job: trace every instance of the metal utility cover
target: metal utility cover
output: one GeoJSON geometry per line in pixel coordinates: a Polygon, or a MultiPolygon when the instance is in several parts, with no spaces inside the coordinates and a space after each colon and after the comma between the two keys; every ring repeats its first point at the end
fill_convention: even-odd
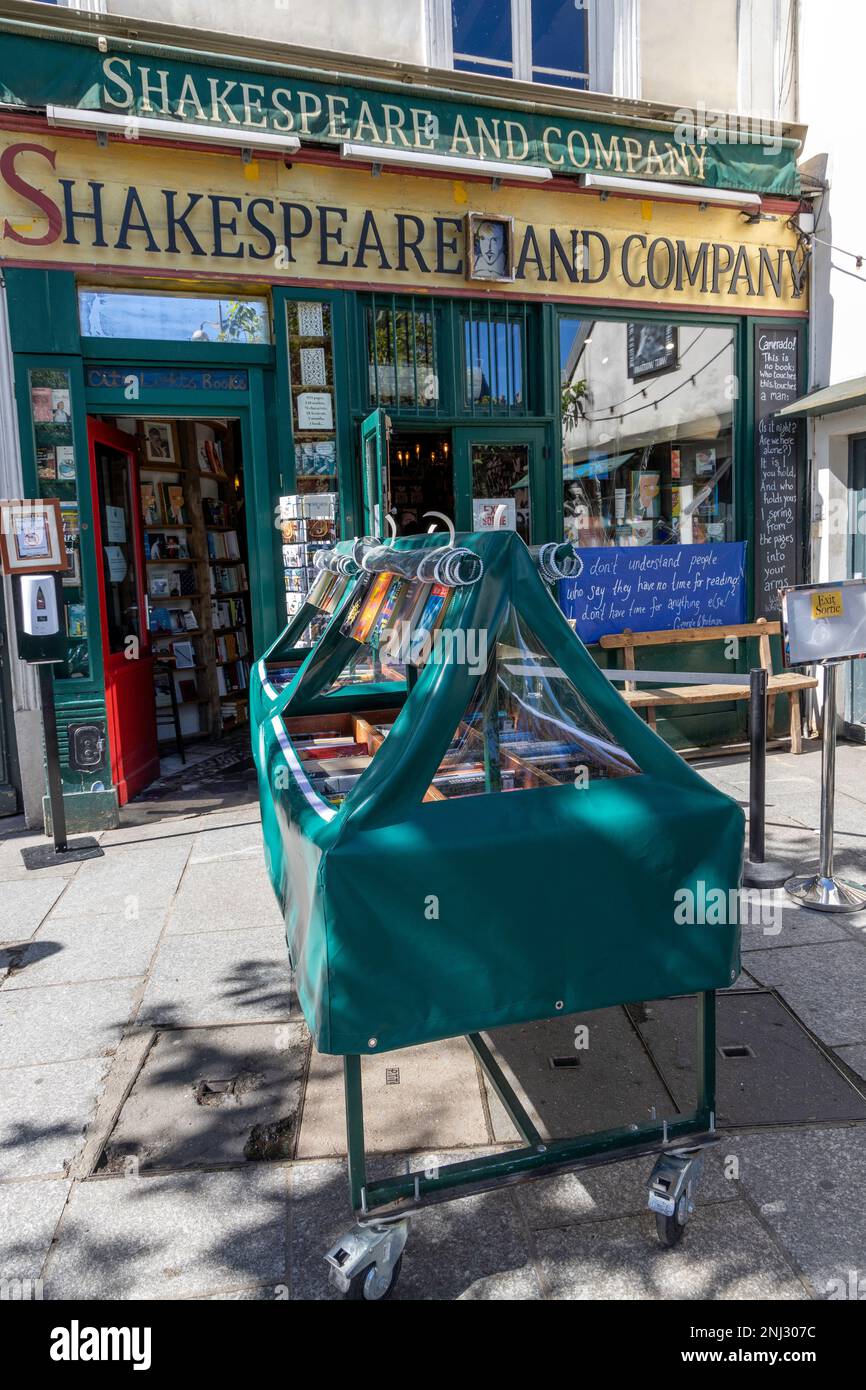
{"type": "MultiPolygon", "coordinates": [[[[717,1121],[722,1127],[855,1120],[866,1118],[866,1102],[772,991],[745,991],[717,995],[717,1121]],[[723,1049],[739,1050],[745,1046],[753,1055],[725,1056],[723,1049]]],[[[681,1109],[693,1105],[696,1088],[695,1064],[697,1049],[693,998],[678,998],[629,1007],[633,1019],[681,1109]]]]}
{"type": "MultiPolygon", "coordinates": [[[[654,1105],[659,1115],[673,1115],[673,1105],[637,1033],[620,1007],[565,1016],[494,1030],[485,1035],[497,1061],[541,1134],[546,1138],[558,1138],[645,1121],[654,1105]],[[575,1049],[575,1029],[583,1025],[588,1028],[588,1048],[575,1049]],[[578,1066],[552,1066],[551,1061],[578,1059],[578,1066]]],[[[515,1132],[503,1108],[486,1081],[495,1138],[500,1142],[515,1138],[515,1132]]],[[[691,1014],[695,1017],[695,1003],[691,1000],[691,1014]]]]}
{"type": "Polygon", "coordinates": [[[254,1160],[277,1160],[293,1157],[310,1038],[304,1024],[300,1022],[170,1030],[158,1033],[123,1106],[98,1166],[103,1171],[125,1172],[134,1164],[140,1171],[222,1166],[254,1160]]]}

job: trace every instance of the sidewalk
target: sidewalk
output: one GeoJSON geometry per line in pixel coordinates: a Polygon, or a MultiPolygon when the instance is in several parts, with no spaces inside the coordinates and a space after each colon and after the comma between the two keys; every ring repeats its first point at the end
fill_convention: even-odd
{"type": "MultiPolygon", "coordinates": [[[[349,1223],[339,1059],[315,1055],[291,993],[282,924],[263,866],[257,804],[251,783],[233,804],[203,813],[198,806],[139,804],[125,827],[100,835],[104,858],[28,874],[20,860],[25,834],[0,837],[0,1280],[42,1278],[45,1298],[333,1298],[322,1255],[349,1223]]],[[[754,1055],[719,1063],[721,1142],[710,1154],[684,1241],[672,1251],[659,1248],[645,1199],[651,1159],[553,1179],[433,1208],[414,1218],[396,1299],[824,1298],[866,1274],[866,916],[818,915],[790,904],[776,935],[751,925],[743,931],[743,975],[723,998],[724,1027],[754,1055]]],[[[577,1068],[557,1072],[549,1061],[571,1044],[573,1017],[491,1035],[542,1130],[555,1136],[674,1112],[692,1065],[678,1001],[588,1015],[592,1043],[577,1068]]],[[[516,1141],[463,1039],[364,1060],[370,1167],[385,1170],[516,1141]]],[[[797,872],[816,861],[820,751],[809,744],[803,757],[772,753],[768,759],[768,852],[797,872]]],[[[838,749],[836,815],[838,872],[866,881],[866,748],[838,749]]],[[[729,758],[703,764],[700,771],[738,800],[748,802],[748,762],[729,758]]]]}

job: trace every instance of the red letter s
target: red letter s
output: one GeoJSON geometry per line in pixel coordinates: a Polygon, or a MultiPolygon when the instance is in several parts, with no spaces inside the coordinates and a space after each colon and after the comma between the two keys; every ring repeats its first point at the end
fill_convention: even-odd
{"type": "Polygon", "coordinates": [[[15,171],[15,161],[19,153],[34,152],[45,156],[53,169],[56,161],[56,153],[48,148],[33,143],[21,143],[7,147],[0,155],[0,174],[9,188],[42,211],[48,220],[48,231],[40,237],[28,237],[21,234],[5,219],[2,235],[24,245],[34,246],[48,244],[57,240],[62,230],[62,219],[60,210],[47,195],[25,181],[15,171]]]}

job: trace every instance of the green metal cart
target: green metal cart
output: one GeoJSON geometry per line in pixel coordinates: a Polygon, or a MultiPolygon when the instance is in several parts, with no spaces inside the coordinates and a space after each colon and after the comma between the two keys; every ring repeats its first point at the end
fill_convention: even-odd
{"type": "Polygon", "coordinates": [[[533,554],[513,532],[343,543],[323,554],[310,612],[332,593],[329,621],[318,643],[304,652],[295,646],[306,609],[255,667],[250,702],[267,867],[282,910],[300,1004],[319,1051],[343,1056],[351,1204],[356,1224],[327,1254],[333,1279],[348,1299],[387,1299],[396,1284],[412,1213],[434,1203],[556,1173],[657,1153],[648,1196],[663,1244],[677,1242],[693,1207],[703,1148],[714,1139],[715,990],[730,985],[739,971],[739,925],[677,922],[675,894],[691,890],[695,903],[739,887],[743,847],[743,811],[690,768],[627,707],[566,622],[545,582],[570,563],[568,546],[533,554]],[[544,1140],[504,1075],[483,1034],[506,1025],[638,1001],[693,993],[698,999],[698,1094],[694,1113],[566,1139],[544,1140]],[[368,1180],[365,1157],[361,1057],[463,1034],[523,1139],[523,1146],[398,1177],[368,1180]]]}

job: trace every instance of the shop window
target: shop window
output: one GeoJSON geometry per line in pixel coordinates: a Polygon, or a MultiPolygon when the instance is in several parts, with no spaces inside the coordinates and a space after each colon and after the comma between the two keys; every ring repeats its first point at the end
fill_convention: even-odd
{"type": "Polygon", "coordinates": [[[465,71],[584,90],[590,88],[590,50],[589,13],[591,0],[429,0],[433,59],[437,64],[465,71]]]}
{"type": "Polygon", "coordinates": [[[338,488],[337,448],[334,376],[332,307],[327,301],[291,301],[286,305],[289,367],[295,449],[296,485],[298,494],[325,493],[337,494],[338,488]]]}
{"type": "Polygon", "coordinates": [[[439,403],[439,385],[437,365],[435,311],[428,303],[418,305],[413,297],[405,302],[394,297],[374,296],[366,309],[366,329],[369,403],[375,406],[434,413],[439,403]]]}
{"type": "Polygon", "coordinates": [[[78,491],[78,470],[88,464],[77,457],[73,434],[70,372],[66,369],[40,368],[29,370],[28,383],[39,493],[43,498],[59,498],[68,566],[62,575],[63,621],[67,637],[66,660],[54,668],[56,676],[72,679],[90,677],[88,629],[82,573],[80,514],[78,491]]]}
{"type": "Polygon", "coordinates": [[[475,309],[470,305],[463,322],[464,382],[464,405],[474,415],[509,413],[513,409],[522,414],[526,408],[525,364],[526,308],[521,305],[494,311],[489,304],[475,309]]]}
{"type": "Polygon", "coordinates": [[[164,341],[258,344],[271,342],[267,300],[263,298],[230,299],[213,296],[193,296],[155,292],[80,288],[79,293],[79,316],[82,335],[97,338],[135,338],[164,341]]]}
{"type": "Polygon", "coordinates": [[[616,741],[592,707],[551,658],[514,608],[510,609],[493,652],[425,799],[441,800],[488,792],[523,790],[563,785],[582,786],[595,781],[633,775],[641,770],[616,741]]]}
{"type": "Polygon", "coordinates": [[[563,521],[565,537],[582,546],[629,546],[730,541],[734,539],[733,482],[734,405],[736,394],[734,334],[732,328],[645,321],[609,322],[564,316],[560,320],[563,521]]]}

